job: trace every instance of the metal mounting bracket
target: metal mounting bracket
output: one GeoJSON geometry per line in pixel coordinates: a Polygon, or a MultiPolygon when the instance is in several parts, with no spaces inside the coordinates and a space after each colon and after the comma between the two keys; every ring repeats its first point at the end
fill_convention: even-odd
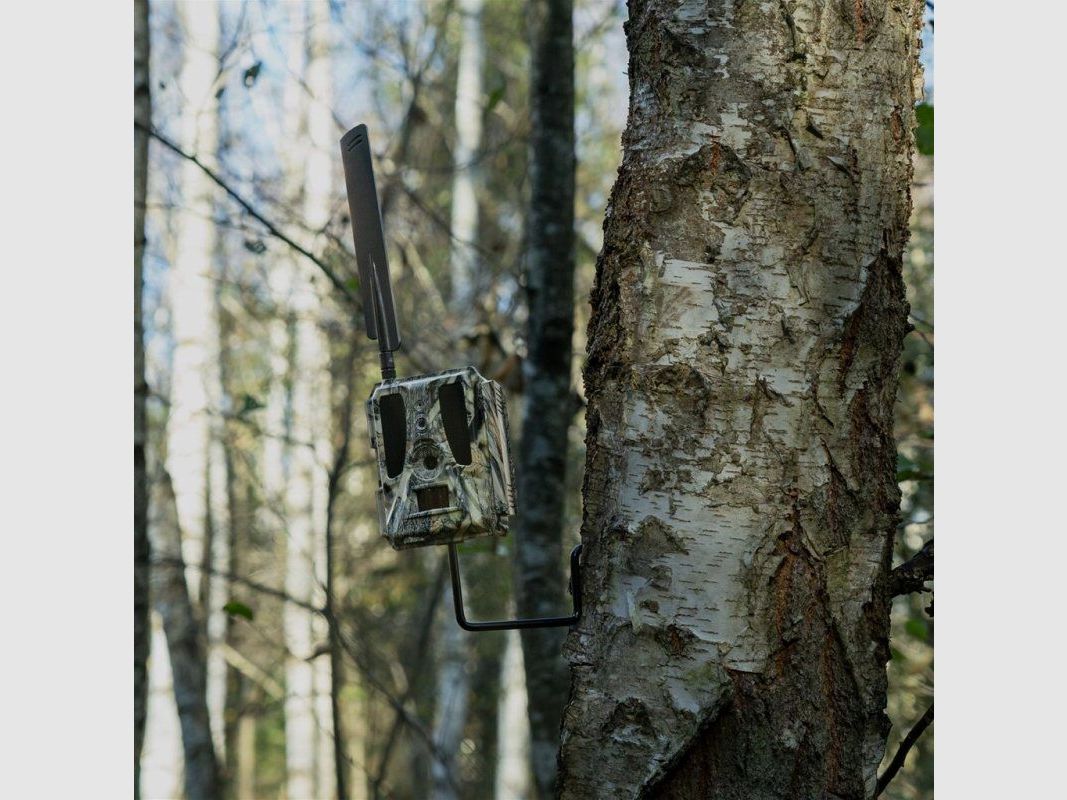
{"type": "Polygon", "coordinates": [[[570,562],[571,575],[568,588],[572,596],[573,614],[565,617],[553,617],[476,622],[468,621],[464,608],[459,560],[456,544],[448,544],[448,554],[453,598],[457,623],[465,630],[474,632],[519,629],[572,626],[577,623],[581,615],[582,598],[580,555],[583,545],[579,544],[571,551],[570,562]]]}

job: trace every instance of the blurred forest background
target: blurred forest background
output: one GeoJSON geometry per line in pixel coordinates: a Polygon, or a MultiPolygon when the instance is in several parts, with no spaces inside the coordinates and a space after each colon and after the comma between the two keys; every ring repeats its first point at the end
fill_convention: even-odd
{"type": "MultiPolygon", "coordinates": [[[[141,301],[147,391],[145,449],[150,521],[151,629],[140,787],[145,799],[184,796],[183,727],[197,721],[197,688],[206,700],[198,757],[215,760],[230,798],[534,798],[525,676],[517,633],[463,634],[453,621],[444,549],[395,552],[378,536],[374,498],[375,474],[362,404],[378,378],[376,352],[350,299],[358,290],[337,140],[357,122],[369,124],[404,349],[397,355],[399,376],[470,364],[505,384],[510,396],[513,440],[518,444],[525,350],[528,178],[531,126],[529,21],[523,3],[500,0],[338,2],[151,2],[148,16],[150,120],[141,301]]],[[[605,207],[618,165],[627,105],[625,5],[615,0],[574,0],[576,301],[572,386],[579,386],[590,293],[605,207]]],[[[924,40],[926,102],[919,108],[912,233],[904,267],[914,329],[905,342],[896,422],[903,523],[895,564],[914,556],[933,536],[933,7],[928,4],[924,40]]],[[[933,621],[930,594],[908,594],[894,600],[887,754],[930,705],[933,694],[933,621]]],[[[468,607],[476,619],[512,614],[512,538],[464,548],[468,607]]],[[[921,738],[884,796],[902,800],[932,797],[933,730],[921,738]]],[[[585,434],[579,387],[567,457],[565,537],[577,544],[585,434]]]]}

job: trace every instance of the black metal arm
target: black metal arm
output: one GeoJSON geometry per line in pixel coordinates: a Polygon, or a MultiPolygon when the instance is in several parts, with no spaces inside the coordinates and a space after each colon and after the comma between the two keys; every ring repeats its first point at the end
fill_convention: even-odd
{"type": "Polygon", "coordinates": [[[571,552],[570,561],[571,573],[569,587],[573,603],[573,612],[572,616],[474,622],[467,620],[464,608],[457,544],[448,544],[448,553],[452,590],[456,619],[461,628],[472,632],[517,629],[571,626],[577,623],[581,615],[582,599],[580,556],[583,546],[579,543],[571,552]]]}

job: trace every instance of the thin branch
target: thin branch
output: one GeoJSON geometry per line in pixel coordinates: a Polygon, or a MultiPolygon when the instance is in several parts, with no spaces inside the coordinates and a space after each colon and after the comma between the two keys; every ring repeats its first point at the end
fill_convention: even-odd
{"type": "MultiPolygon", "coordinates": [[[[419,626],[419,634],[415,651],[420,657],[414,664],[408,683],[407,689],[401,700],[405,705],[412,700],[429,650],[429,637],[447,570],[446,561],[441,558],[435,579],[429,588],[424,615],[419,626]]],[[[399,712],[394,717],[379,760],[376,773],[371,782],[373,797],[379,797],[392,752],[403,720],[399,712]]]]}
{"type": "MultiPolygon", "coordinates": [[[[334,640],[351,660],[366,680],[368,685],[380,693],[402,721],[418,734],[434,759],[447,767],[447,762],[429,733],[421,723],[404,705],[404,701],[393,695],[385,685],[374,673],[351,638],[343,632],[336,614],[329,607],[321,607],[295,598],[283,591],[257,582],[228,571],[188,564],[180,557],[151,558],[150,564],[193,568],[212,575],[224,577],[263,594],[277,598],[324,617],[335,635],[334,640]]],[[[448,779],[452,785],[456,786],[454,777],[449,772],[448,779]]]]}
{"type": "Polygon", "coordinates": [[[202,565],[186,564],[183,558],[173,557],[151,558],[149,562],[152,566],[164,566],[183,567],[216,577],[222,577],[241,585],[256,592],[293,604],[310,612],[318,614],[322,613],[322,609],[316,605],[298,599],[281,590],[241,576],[230,571],[202,565]]]}
{"type": "Polygon", "coordinates": [[[194,155],[186,152],[181,147],[153,128],[145,126],[135,121],[134,127],[142,130],[180,157],[189,161],[195,165],[250,215],[264,226],[269,234],[283,242],[317,266],[337,290],[354,306],[359,306],[359,301],[350,288],[325,262],[289,237],[259,212],[241,195],[213,170],[194,155]]]}
{"type": "Polygon", "coordinates": [[[272,697],[276,699],[285,699],[285,689],[267,672],[226,642],[220,642],[219,646],[227,663],[246,677],[272,697]]]}
{"type": "Polygon", "coordinates": [[[458,785],[447,760],[434,741],[432,736],[410,710],[406,708],[400,699],[396,698],[373,672],[362,658],[360,651],[341,628],[336,616],[328,613],[324,608],[321,612],[329,625],[335,629],[340,646],[360,671],[370,687],[378,691],[409,727],[419,735],[432,758],[445,769],[447,782],[458,792],[458,785]]]}
{"type": "Polygon", "coordinates": [[[890,574],[889,583],[890,596],[894,597],[911,593],[925,591],[925,582],[934,578],[934,541],[932,537],[912,558],[893,569],[890,574]]]}
{"type": "Polygon", "coordinates": [[[934,707],[932,703],[925,713],[903,739],[896,753],[887,768],[878,778],[874,795],[874,799],[880,795],[902,767],[910,750],[926,729],[934,720],[934,707]]]}

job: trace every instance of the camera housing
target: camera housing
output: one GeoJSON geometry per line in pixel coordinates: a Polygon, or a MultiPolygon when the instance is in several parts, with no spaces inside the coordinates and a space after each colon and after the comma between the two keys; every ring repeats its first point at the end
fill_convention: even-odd
{"type": "Polygon", "coordinates": [[[509,516],[515,513],[514,474],[510,451],[506,397],[500,384],[482,377],[473,366],[414,377],[384,380],[375,386],[367,403],[368,427],[378,466],[377,506],[381,533],[396,550],[427,545],[451,544],[482,535],[506,536],[509,516]]]}

